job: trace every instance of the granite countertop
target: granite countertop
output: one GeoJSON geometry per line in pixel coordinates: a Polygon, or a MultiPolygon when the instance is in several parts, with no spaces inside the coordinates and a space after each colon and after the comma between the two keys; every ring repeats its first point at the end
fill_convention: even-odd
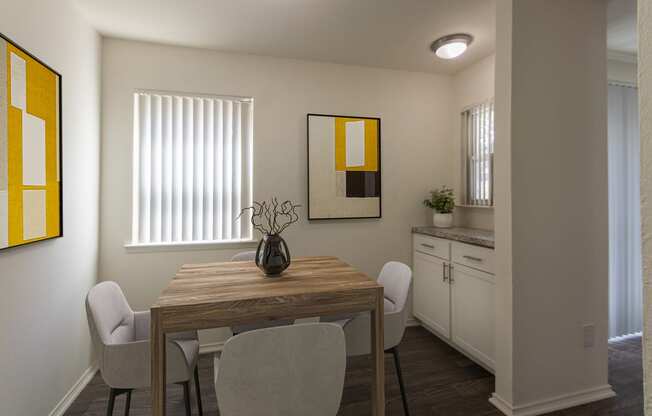
{"type": "Polygon", "coordinates": [[[422,234],[461,242],[493,249],[494,247],[494,232],[485,230],[459,227],[447,228],[439,228],[432,226],[416,226],[412,228],[412,233],[422,234]]]}

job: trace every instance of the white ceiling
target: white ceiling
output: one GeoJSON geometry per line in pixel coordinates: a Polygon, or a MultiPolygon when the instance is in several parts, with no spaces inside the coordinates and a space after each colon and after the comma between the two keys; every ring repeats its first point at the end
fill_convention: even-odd
{"type": "Polygon", "coordinates": [[[636,0],[609,0],[608,5],[608,49],[613,51],[630,54],[636,54],[637,50],[637,8],[636,0]]]}
{"type": "MultiPolygon", "coordinates": [[[[96,28],[107,36],[218,50],[273,56],[435,73],[453,73],[492,53],[495,47],[495,0],[73,0],[96,28]],[[462,58],[450,61],[439,60],[429,49],[430,43],[438,37],[457,32],[468,32],[476,39],[462,58]]],[[[624,54],[635,54],[637,45],[636,28],[636,0],[608,0],[608,49],[624,54]]]]}
{"type": "Polygon", "coordinates": [[[495,0],[184,0],[75,0],[81,10],[101,33],[108,36],[219,50],[274,56],[427,72],[452,73],[492,53],[494,49],[495,31],[495,0]],[[457,32],[468,32],[476,38],[467,53],[457,60],[445,61],[438,59],[429,50],[430,43],[438,37],[457,32]]]}

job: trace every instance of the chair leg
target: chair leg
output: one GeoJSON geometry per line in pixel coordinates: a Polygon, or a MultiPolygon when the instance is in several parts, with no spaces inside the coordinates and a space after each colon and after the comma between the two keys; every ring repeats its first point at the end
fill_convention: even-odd
{"type": "Polygon", "coordinates": [[[195,368],[194,373],[195,388],[197,397],[197,401],[199,416],[203,416],[203,410],[200,385],[199,378],[198,364],[195,368]]]}
{"type": "Polygon", "coordinates": [[[125,407],[125,411],[124,415],[127,416],[129,416],[130,411],[131,395],[132,391],[131,389],[127,391],[127,393],[125,407]]]}
{"type": "Polygon", "coordinates": [[[126,402],[125,407],[125,416],[129,416],[130,409],[131,395],[132,389],[114,388],[110,388],[108,405],[107,408],[107,416],[112,416],[114,410],[115,398],[120,395],[127,394],[126,402]]]}
{"type": "Polygon", "coordinates": [[[116,391],[114,388],[110,388],[108,405],[107,408],[107,416],[111,416],[113,415],[114,405],[116,395],[116,391]]]}
{"type": "Polygon", "coordinates": [[[184,400],[185,406],[186,416],[191,416],[191,412],[190,395],[189,381],[185,381],[187,382],[180,383],[183,385],[184,395],[184,400]]]}
{"type": "Polygon", "coordinates": [[[398,350],[396,347],[389,349],[393,356],[398,378],[400,390],[402,398],[405,416],[409,416],[409,411],[407,399],[404,384],[400,362],[398,350]]]}

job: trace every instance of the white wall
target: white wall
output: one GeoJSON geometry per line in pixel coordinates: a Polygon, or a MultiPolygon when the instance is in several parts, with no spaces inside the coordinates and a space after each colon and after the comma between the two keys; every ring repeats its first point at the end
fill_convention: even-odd
{"type": "Polygon", "coordinates": [[[496,7],[495,97],[494,192],[495,252],[496,274],[501,278],[496,280],[495,293],[495,391],[493,399],[496,406],[502,404],[507,415],[514,402],[514,319],[513,312],[514,280],[512,272],[513,249],[512,244],[512,129],[511,98],[512,70],[512,22],[514,0],[497,0],[496,7]]]}
{"type": "Polygon", "coordinates": [[[300,211],[303,219],[285,233],[292,255],[336,255],[374,277],[386,261],[395,260],[411,263],[411,225],[427,223],[429,211],[420,204],[431,188],[439,183],[452,183],[450,104],[452,100],[451,78],[446,76],[243,55],[110,39],[105,39],[103,45],[103,89],[100,278],[118,281],[135,308],[148,308],[182,263],[226,260],[243,247],[186,251],[148,252],[129,252],[123,246],[130,236],[131,203],[132,92],[139,88],[250,96],[255,98],[254,199],[266,199],[274,195],[306,205],[306,113],[377,116],[382,118],[382,219],[307,222],[305,208],[300,211]]]}
{"type": "Polygon", "coordinates": [[[652,183],[652,4],[648,1],[638,1],[638,26],[639,48],[638,53],[639,63],[639,85],[641,156],[641,200],[642,206],[641,215],[643,247],[642,251],[644,300],[644,351],[643,355],[645,411],[646,415],[652,415],[652,340],[650,336],[652,332],[652,241],[650,237],[652,233],[652,183]]]}
{"type": "Polygon", "coordinates": [[[91,362],[91,348],[84,308],[84,295],[96,281],[98,250],[98,234],[100,41],[95,31],[85,24],[69,1],[47,2],[35,0],[4,0],[0,14],[0,31],[62,74],[63,96],[63,176],[64,238],[0,251],[0,374],[0,415],[47,415],[89,366],[91,362]]]}
{"type": "MultiPolygon", "coordinates": [[[[454,163],[455,187],[458,196],[463,188],[461,169],[462,163],[461,112],[471,106],[480,104],[494,98],[495,74],[495,55],[493,54],[455,74],[453,78],[455,103],[451,117],[453,124],[454,151],[453,158],[454,163]]],[[[455,221],[457,225],[490,230],[494,228],[494,208],[466,207],[456,207],[455,214],[455,221]]],[[[458,199],[458,203],[463,202],[458,199]]]]}
{"type": "Polygon", "coordinates": [[[608,228],[606,99],[607,95],[605,3],[592,0],[563,1],[499,0],[497,21],[498,43],[496,59],[497,123],[496,162],[496,244],[497,266],[497,376],[495,401],[519,415],[528,410],[547,410],[602,398],[613,394],[607,380],[608,268],[608,228]],[[583,327],[586,323],[595,325],[595,346],[583,347],[583,327]]]}
{"type": "MultiPolygon", "coordinates": [[[[453,76],[455,104],[452,120],[459,120],[461,111],[470,106],[475,105],[494,98],[495,76],[495,53],[460,71],[453,76]]],[[[455,219],[456,225],[490,230],[494,230],[494,210],[490,208],[474,208],[457,206],[455,213],[455,219]]],[[[636,84],[637,68],[635,63],[609,58],[607,68],[609,81],[636,84]]],[[[455,187],[459,196],[462,189],[461,160],[461,139],[455,141],[454,160],[455,187]]],[[[461,123],[456,122],[453,124],[454,132],[453,137],[460,138],[461,134],[461,123]]]]}

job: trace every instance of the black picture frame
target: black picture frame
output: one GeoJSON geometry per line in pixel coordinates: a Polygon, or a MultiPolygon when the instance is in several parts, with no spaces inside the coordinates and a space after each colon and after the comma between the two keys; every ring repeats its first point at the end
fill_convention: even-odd
{"type": "Polygon", "coordinates": [[[64,176],[63,175],[63,122],[63,82],[61,73],[54,69],[39,58],[31,53],[11,38],[0,32],[0,38],[19,50],[23,53],[43,66],[54,74],[58,79],[59,88],[58,105],[59,154],[58,156],[59,174],[59,231],[58,235],[39,239],[37,240],[0,248],[0,252],[30,245],[60,238],[64,236],[63,197],[64,176]]]}
{"type": "Polygon", "coordinates": [[[342,115],[314,113],[307,113],[306,117],[307,155],[307,195],[308,221],[344,220],[378,219],[382,218],[382,155],[381,151],[382,137],[381,118],[377,117],[342,115]],[[378,170],[379,192],[378,196],[379,200],[378,216],[335,217],[313,217],[310,205],[310,116],[319,117],[344,118],[351,118],[367,120],[376,120],[378,124],[378,135],[377,139],[378,159],[378,170]]]}

